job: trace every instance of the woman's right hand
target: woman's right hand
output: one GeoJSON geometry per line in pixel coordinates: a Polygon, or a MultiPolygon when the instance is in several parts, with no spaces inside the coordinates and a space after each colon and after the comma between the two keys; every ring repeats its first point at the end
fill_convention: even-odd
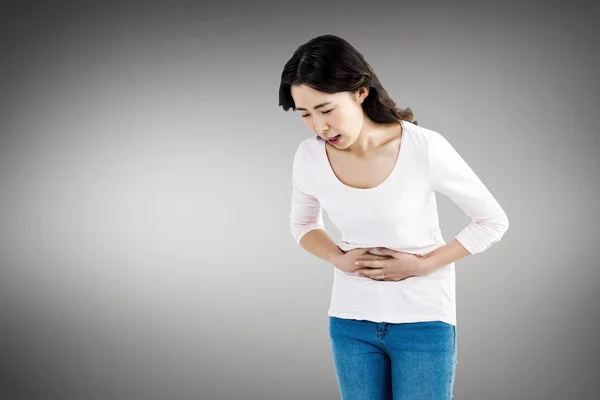
{"type": "Polygon", "coordinates": [[[355,261],[360,260],[378,260],[387,259],[391,257],[387,255],[385,256],[371,254],[368,252],[374,248],[356,248],[346,252],[345,254],[339,256],[333,263],[334,267],[344,272],[349,273],[353,273],[362,267],[354,264],[355,261]]]}

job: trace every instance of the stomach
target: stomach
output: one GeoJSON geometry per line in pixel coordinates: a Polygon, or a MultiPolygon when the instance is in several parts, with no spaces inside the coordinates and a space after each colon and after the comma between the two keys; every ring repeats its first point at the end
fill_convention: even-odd
{"type": "MultiPolygon", "coordinates": [[[[436,249],[445,245],[446,244],[442,239],[442,243],[436,243],[424,246],[410,247],[392,247],[379,244],[375,245],[359,245],[355,243],[351,243],[342,240],[337,246],[344,252],[359,248],[369,248],[368,254],[386,256],[387,254],[381,252],[376,249],[376,247],[383,247],[392,250],[405,253],[421,256],[427,255],[436,249]]],[[[420,278],[425,279],[452,277],[455,273],[455,263],[451,263],[438,269],[429,275],[407,278],[408,279],[420,278]]],[[[375,282],[380,282],[369,278],[360,277],[358,273],[352,272],[350,273],[335,269],[343,276],[362,279],[368,279],[375,282]]],[[[385,284],[391,281],[380,281],[385,284]]]]}

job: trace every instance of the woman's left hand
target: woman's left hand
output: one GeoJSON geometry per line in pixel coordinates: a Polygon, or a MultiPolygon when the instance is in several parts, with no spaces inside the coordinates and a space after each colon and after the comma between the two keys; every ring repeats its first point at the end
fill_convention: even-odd
{"type": "Polygon", "coordinates": [[[400,252],[386,248],[376,248],[380,252],[388,255],[392,257],[385,260],[358,260],[356,265],[362,268],[354,271],[364,276],[375,280],[386,281],[398,281],[415,276],[423,276],[428,275],[432,272],[426,269],[421,261],[421,256],[409,253],[400,252]]]}

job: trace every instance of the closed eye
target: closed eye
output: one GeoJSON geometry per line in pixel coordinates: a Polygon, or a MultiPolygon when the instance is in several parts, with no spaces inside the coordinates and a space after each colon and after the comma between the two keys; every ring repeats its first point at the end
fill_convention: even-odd
{"type": "MultiPolygon", "coordinates": [[[[324,114],[325,114],[325,115],[330,113],[330,112],[334,110],[335,109],[330,109],[332,110],[328,110],[321,113],[324,114]]],[[[303,118],[305,118],[311,115],[309,114],[305,114],[307,115],[302,115],[303,118]]]]}

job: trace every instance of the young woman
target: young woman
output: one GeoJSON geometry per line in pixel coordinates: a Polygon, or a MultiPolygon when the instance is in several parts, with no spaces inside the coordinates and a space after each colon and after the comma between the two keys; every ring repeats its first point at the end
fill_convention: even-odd
{"type": "Polygon", "coordinates": [[[455,261],[485,250],[500,240],[508,228],[508,219],[503,209],[469,166],[440,133],[417,125],[410,108],[398,109],[362,55],[345,40],[333,35],[322,35],[300,46],[284,67],[279,90],[280,106],[298,111],[307,127],[317,135],[300,142],[294,158],[292,179],[291,230],[297,242],[308,252],[333,265],[334,278],[330,307],[328,311],[330,342],[341,399],[451,400],[457,360],[455,289],[455,261]],[[445,194],[473,220],[449,243],[444,242],[439,226],[435,192],[445,194]],[[341,243],[336,245],[324,230],[322,207],[342,233],[341,243]]]}

